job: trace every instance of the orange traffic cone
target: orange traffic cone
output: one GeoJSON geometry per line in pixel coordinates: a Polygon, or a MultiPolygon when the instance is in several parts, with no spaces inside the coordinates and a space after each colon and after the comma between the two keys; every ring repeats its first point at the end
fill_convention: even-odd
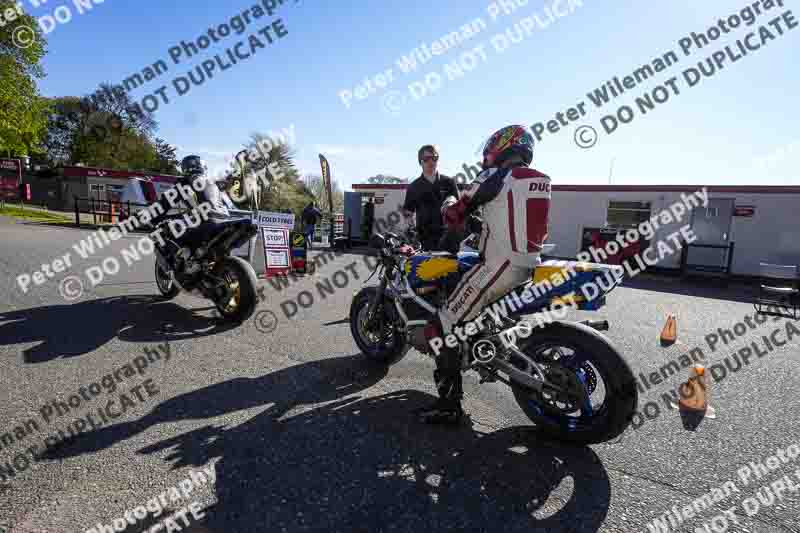
{"type": "Polygon", "coordinates": [[[668,315],[667,322],[662,330],[660,339],[661,339],[662,344],[667,345],[675,343],[677,339],[677,324],[675,315],[668,315]]]}
{"type": "Polygon", "coordinates": [[[679,398],[677,406],[673,402],[672,407],[678,409],[704,415],[709,418],[716,418],[716,414],[714,408],[709,405],[709,398],[708,383],[706,377],[705,368],[701,365],[695,365],[691,370],[689,379],[679,387],[679,398]]]}

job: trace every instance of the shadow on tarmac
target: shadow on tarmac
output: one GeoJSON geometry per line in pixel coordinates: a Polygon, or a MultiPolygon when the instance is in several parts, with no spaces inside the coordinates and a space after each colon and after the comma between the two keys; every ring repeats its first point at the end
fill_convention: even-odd
{"type": "MultiPolygon", "coordinates": [[[[610,483],[605,469],[592,449],[544,441],[529,427],[514,427],[487,434],[466,425],[454,429],[421,425],[410,415],[410,411],[433,400],[430,395],[409,389],[370,397],[360,394],[386,376],[386,368],[369,363],[361,354],[302,363],[258,378],[242,378],[223,382],[167,400],[141,419],[89,432],[51,452],[49,459],[61,459],[98,451],[164,423],[213,417],[263,405],[261,413],[237,426],[206,426],[141,448],[141,454],[159,454],[176,469],[187,467],[199,468],[215,460],[217,503],[205,510],[207,514],[200,525],[210,532],[268,531],[434,531],[460,529],[474,531],[552,531],[595,532],[604,521],[609,507],[610,483]]],[[[152,521],[126,531],[130,533],[145,531],[152,521]]]]}
{"type": "Polygon", "coordinates": [[[0,311],[0,344],[39,343],[23,351],[24,362],[32,364],[47,362],[54,359],[80,356],[92,352],[115,338],[131,342],[152,343],[177,341],[216,334],[235,328],[235,324],[223,323],[212,316],[206,317],[195,313],[208,309],[190,309],[154,296],[122,296],[96,299],[61,305],[51,305],[20,310],[0,311]]]}
{"type": "Polygon", "coordinates": [[[713,280],[692,278],[682,279],[678,277],[663,276],[658,278],[641,276],[631,279],[627,279],[623,282],[622,287],[685,296],[689,296],[735,302],[752,304],[757,294],[757,287],[748,284],[732,282],[726,286],[722,282],[713,280]]]}

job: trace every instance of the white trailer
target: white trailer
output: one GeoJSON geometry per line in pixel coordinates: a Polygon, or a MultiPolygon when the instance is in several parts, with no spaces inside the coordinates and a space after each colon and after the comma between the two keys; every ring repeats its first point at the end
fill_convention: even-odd
{"type": "MultiPolygon", "coordinates": [[[[651,247],[688,225],[699,239],[685,248],[685,252],[663,256],[655,266],[667,269],[696,268],[701,271],[714,272],[721,269],[727,274],[758,277],[761,262],[788,265],[800,265],[800,186],[701,186],[554,185],[550,216],[550,232],[548,243],[556,245],[553,255],[561,258],[574,259],[597,234],[626,230],[652,218],[696,192],[706,190],[708,194],[708,205],[689,210],[681,219],[660,226],[652,239],[645,243],[651,247]]],[[[382,185],[358,184],[353,186],[354,191],[375,198],[375,219],[399,222],[392,227],[399,229],[405,228],[405,221],[391,213],[398,211],[404,200],[406,185],[382,185]]]]}

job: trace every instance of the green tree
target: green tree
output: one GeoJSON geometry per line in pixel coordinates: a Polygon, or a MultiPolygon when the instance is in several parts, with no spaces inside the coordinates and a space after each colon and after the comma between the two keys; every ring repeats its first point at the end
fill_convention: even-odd
{"type": "Polygon", "coordinates": [[[47,131],[43,143],[46,161],[51,165],[66,164],[72,163],[73,145],[79,131],[83,128],[82,124],[80,98],[74,97],[58,97],[49,100],[51,112],[48,118],[47,131]]]}
{"type": "Polygon", "coordinates": [[[48,107],[47,102],[40,96],[37,85],[37,80],[45,77],[41,61],[46,53],[46,42],[35,19],[26,13],[18,14],[15,2],[8,0],[0,0],[0,13],[3,13],[5,24],[0,27],[0,105],[0,152],[16,155],[27,155],[39,151],[39,145],[46,130],[48,107]],[[14,13],[15,19],[9,21],[8,13],[14,13]]]}
{"type": "Polygon", "coordinates": [[[244,167],[244,176],[239,162],[235,161],[231,162],[231,171],[228,186],[238,192],[233,196],[246,197],[245,201],[240,203],[240,207],[249,209],[257,206],[260,210],[282,211],[289,210],[298,215],[313,197],[311,193],[298,178],[299,173],[294,162],[295,154],[293,147],[284,139],[275,139],[260,133],[253,133],[250,140],[244,147],[247,157],[243,153],[239,158],[244,167]]]}
{"type": "Polygon", "coordinates": [[[90,135],[78,135],[73,145],[73,154],[74,162],[79,162],[88,166],[94,166],[113,169],[150,170],[154,171],[158,170],[160,164],[155,147],[147,138],[130,130],[126,129],[114,134],[113,138],[98,137],[90,135]]]}
{"type": "Polygon", "coordinates": [[[339,183],[335,180],[332,181],[331,188],[333,203],[333,209],[331,210],[326,189],[321,176],[313,174],[309,174],[304,177],[304,182],[305,186],[311,193],[314,197],[320,210],[326,213],[334,212],[339,213],[343,212],[344,206],[344,194],[339,183]]]}
{"type": "Polygon", "coordinates": [[[279,174],[285,177],[297,178],[298,171],[294,163],[296,155],[292,146],[282,139],[276,139],[260,133],[253,133],[249,142],[243,146],[249,156],[244,159],[247,173],[253,172],[258,174],[266,173],[269,182],[272,174],[279,174]]]}
{"type": "Polygon", "coordinates": [[[107,96],[112,90],[111,84],[102,83],[94,94],[81,97],[70,96],[51,99],[52,112],[47,123],[47,134],[43,142],[48,161],[53,165],[82,163],[86,165],[117,169],[132,169],[159,172],[170,171],[170,156],[174,161],[174,149],[161,139],[151,140],[158,125],[152,113],[135,111],[133,102],[126,93],[118,93],[112,98],[107,96]]]}
{"type": "Polygon", "coordinates": [[[368,178],[368,183],[373,184],[405,184],[409,182],[405,179],[389,175],[378,174],[378,175],[368,178]]]}
{"type": "Polygon", "coordinates": [[[169,144],[164,139],[157,138],[155,141],[155,148],[158,161],[158,171],[170,174],[178,174],[179,172],[178,167],[179,163],[177,159],[176,152],[177,149],[169,144]]]}

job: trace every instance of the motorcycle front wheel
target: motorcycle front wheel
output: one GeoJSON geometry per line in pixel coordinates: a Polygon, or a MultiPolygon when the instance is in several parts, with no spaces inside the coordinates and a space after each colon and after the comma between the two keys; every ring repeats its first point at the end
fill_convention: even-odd
{"type": "Polygon", "coordinates": [[[541,393],[518,384],[512,387],[515,399],[525,413],[536,425],[537,430],[554,439],[581,444],[591,444],[609,441],[623,433],[629,425],[637,409],[638,392],[633,372],[622,356],[604,336],[584,325],[568,322],[558,322],[548,325],[544,330],[536,331],[519,345],[519,349],[546,369],[547,379],[559,387],[559,391],[545,389],[541,393]]]}
{"type": "Polygon", "coordinates": [[[395,328],[392,314],[386,306],[394,304],[386,298],[376,310],[376,317],[370,321],[368,315],[370,303],[378,294],[378,287],[364,287],[354,298],[351,304],[349,319],[351,332],[356,343],[364,355],[371,360],[383,364],[390,365],[396,363],[407,353],[408,347],[402,334],[395,328]]]}
{"type": "Polygon", "coordinates": [[[164,270],[157,260],[155,263],[155,276],[156,284],[163,298],[167,300],[173,299],[180,291],[180,289],[174,279],[172,273],[164,270]]]}
{"type": "Polygon", "coordinates": [[[241,323],[250,318],[253,314],[258,303],[256,290],[257,282],[256,276],[252,266],[242,259],[237,257],[228,256],[224,259],[221,276],[229,289],[230,297],[224,300],[214,302],[222,318],[235,323],[241,323]]]}

